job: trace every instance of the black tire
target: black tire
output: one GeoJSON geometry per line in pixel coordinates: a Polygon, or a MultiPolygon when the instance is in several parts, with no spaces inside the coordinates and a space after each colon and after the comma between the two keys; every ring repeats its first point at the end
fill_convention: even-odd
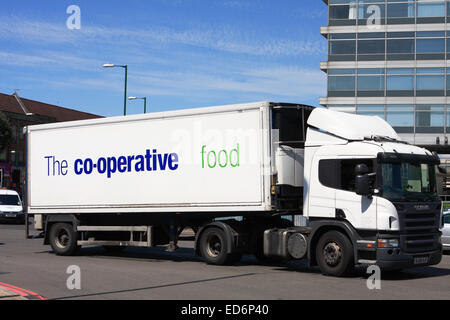
{"type": "Polygon", "coordinates": [[[316,259],[322,273],[326,275],[338,277],[344,276],[352,271],[354,267],[354,253],[351,241],[342,233],[338,231],[330,231],[322,235],[317,244],[316,249],[316,259]]]}
{"type": "Polygon", "coordinates": [[[51,226],[49,236],[50,244],[54,253],[61,256],[71,256],[75,254],[79,248],[77,245],[77,234],[72,225],[65,223],[57,223],[51,226]]]}
{"type": "Polygon", "coordinates": [[[200,251],[207,264],[218,265],[228,265],[236,263],[238,258],[240,260],[240,255],[236,253],[228,253],[229,250],[228,245],[226,234],[222,229],[216,228],[208,228],[202,233],[199,244],[200,246],[200,251]]]}

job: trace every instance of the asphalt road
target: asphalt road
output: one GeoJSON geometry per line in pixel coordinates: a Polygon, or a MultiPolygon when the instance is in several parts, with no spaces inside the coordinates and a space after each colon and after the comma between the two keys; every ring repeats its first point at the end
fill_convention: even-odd
{"type": "Polygon", "coordinates": [[[73,257],[59,257],[50,252],[50,246],[44,246],[41,239],[25,240],[24,227],[15,225],[0,225],[0,282],[32,291],[48,299],[163,299],[224,300],[283,299],[423,299],[429,300],[450,299],[450,255],[444,256],[442,263],[438,266],[418,268],[394,274],[382,274],[381,290],[368,290],[365,270],[360,269],[347,278],[334,278],[323,276],[318,269],[308,269],[303,261],[276,265],[258,265],[254,256],[246,256],[237,266],[207,266],[201,259],[193,255],[193,244],[190,240],[180,242],[181,249],[176,253],[166,253],[163,247],[149,249],[137,248],[129,248],[119,254],[107,254],[102,247],[82,248],[80,255],[73,257]],[[68,290],[66,283],[69,276],[66,272],[68,267],[74,265],[79,266],[81,273],[81,290],[68,290]]]}

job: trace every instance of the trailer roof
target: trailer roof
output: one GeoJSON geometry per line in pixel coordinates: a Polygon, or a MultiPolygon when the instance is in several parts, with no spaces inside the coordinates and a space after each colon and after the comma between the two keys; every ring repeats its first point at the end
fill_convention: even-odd
{"type": "Polygon", "coordinates": [[[98,124],[115,123],[125,121],[139,121],[147,119],[158,119],[173,118],[185,116],[190,116],[223,112],[234,112],[253,109],[266,108],[277,106],[289,108],[289,107],[296,108],[307,108],[311,109],[315,108],[304,104],[283,103],[263,101],[259,102],[227,105],[207,107],[186,109],[152,113],[124,116],[111,117],[98,119],[87,120],[57,123],[38,125],[29,126],[28,131],[73,127],[93,125],[98,124]]]}

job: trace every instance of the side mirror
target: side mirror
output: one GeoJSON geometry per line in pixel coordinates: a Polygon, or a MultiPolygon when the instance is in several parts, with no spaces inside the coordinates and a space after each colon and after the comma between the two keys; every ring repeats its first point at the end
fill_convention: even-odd
{"type": "Polygon", "coordinates": [[[356,194],[363,196],[369,196],[370,194],[370,181],[368,173],[363,175],[360,175],[356,176],[355,185],[355,190],[356,194]]]}
{"type": "Polygon", "coordinates": [[[356,176],[360,175],[364,175],[369,173],[369,170],[367,165],[365,164],[357,164],[355,168],[355,172],[356,176]]]}
{"type": "Polygon", "coordinates": [[[370,183],[369,170],[367,165],[365,164],[357,164],[355,168],[355,173],[356,177],[355,182],[355,191],[358,195],[365,196],[370,196],[370,183]]]}

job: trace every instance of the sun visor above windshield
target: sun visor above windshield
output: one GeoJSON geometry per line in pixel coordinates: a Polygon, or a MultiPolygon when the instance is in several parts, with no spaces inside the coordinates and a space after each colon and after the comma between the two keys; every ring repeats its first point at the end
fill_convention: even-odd
{"type": "Polygon", "coordinates": [[[387,122],[380,118],[375,116],[367,116],[357,115],[320,108],[316,108],[311,114],[308,120],[308,125],[327,132],[333,135],[349,140],[365,140],[363,139],[378,136],[402,141],[395,131],[387,122]]]}
{"type": "Polygon", "coordinates": [[[377,158],[379,162],[384,163],[405,163],[403,162],[422,164],[438,165],[441,163],[439,158],[436,154],[428,155],[409,154],[393,153],[379,153],[377,158]]]}

